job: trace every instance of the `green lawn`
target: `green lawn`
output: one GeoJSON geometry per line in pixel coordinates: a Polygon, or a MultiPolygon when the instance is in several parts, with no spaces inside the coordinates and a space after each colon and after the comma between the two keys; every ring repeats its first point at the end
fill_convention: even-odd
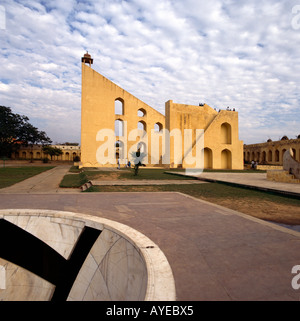
{"type": "Polygon", "coordinates": [[[40,167],[36,166],[30,167],[25,166],[23,167],[10,167],[0,168],[0,188],[4,188],[12,185],[19,182],[36,175],[48,170],[54,168],[54,166],[40,167]]]}
{"type": "Polygon", "coordinates": [[[59,186],[62,188],[78,188],[80,187],[89,180],[84,172],[83,173],[75,174],[66,174],[63,178],[59,186]]]}
{"type": "MultiPolygon", "coordinates": [[[[98,175],[101,180],[101,175],[107,176],[112,174],[112,176],[117,175],[118,179],[125,180],[129,179],[132,180],[176,180],[180,179],[185,180],[190,180],[194,178],[178,175],[171,175],[165,172],[168,170],[162,168],[154,169],[148,169],[143,167],[139,169],[138,174],[134,177],[134,169],[121,169],[117,171],[100,171],[102,170],[96,171],[85,171],[86,174],[89,180],[96,179],[98,175]]],[[[183,170],[177,170],[173,170],[174,171],[179,173],[183,170]]]]}
{"type": "Polygon", "coordinates": [[[105,176],[106,179],[117,180],[154,180],[190,180],[194,178],[172,175],[165,173],[166,169],[146,169],[142,168],[139,171],[137,176],[134,176],[134,172],[133,169],[121,169],[117,171],[107,171],[86,169],[80,173],[76,173],[77,169],[73,169],[69,170],[75,174],[66,174],[60,183],[60,187],[65,188],[76,188],[80,187],[85,183],[91,180],[101,180],[101,178],[105,176]]]}
{"type": "MultiPolygon", "coordinates": [[[[118,171],[114,170],[109,171],[98,169],[88,168],[84,168],[82,172],[77,168],[73,166],[69,172],[74,174],[66,174],[60,184],[60,187],[67,188],[76,188],[80,187],[85,183],[91,180],[101,180],[104,176],[106,180],[167,180],[193,180],[194,178],[176,174],[184,173],[185,170],[181,169],[172,169],[170,170],[162,168],[153,169],[145,168],[140,168],[137,176],[134,176],[134,172],[133,168],[129,169],[122,168],[118,171]],[[171,174],[167,172],[173,172],[171,174]]],[[[224,171],[222,172],[244,172],[242,171],[224,171]]],[[[258,172],[256,171],[246,171],[249,172],[258,172]]]]}

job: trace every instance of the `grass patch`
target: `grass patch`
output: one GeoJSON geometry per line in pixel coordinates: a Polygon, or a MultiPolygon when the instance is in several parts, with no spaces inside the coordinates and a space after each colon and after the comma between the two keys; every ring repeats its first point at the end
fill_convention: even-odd
{"type": "Polygon", "coordinates": [[[77,188],[81,187],[84,183],[88,182],[87,175],[86,177],[85,173],[81,173],[77,174],[66,174],[61,181],[59,186],[62,188],[77,188]]]}
{"type": "Polygon", "coordinates": [[[79,168],[79,166],[71,166],[71,168],[69,170],[70,173],[80,173],[81,171],[79,168]]]}
{"type": "Polygon", "coordinates": [[[37,166],[31,167],[24,166],[22,167],[12,167],[0,168],[0,188],[4,188],[12,185],[31,177],[41,173],[50,169],[54,168],[54,166],[45,167],[45,166],[41,167],[37,166]]]}
{"type": "MultiPolygon", "coordinates": [[[[112,179],[113,180],[117,179],[124,180],[179,180],[177,179],[184,180],[190,180],[195,178],[178,175],[171,175],[166,173],[166,169],[154,169],[140,168],[137,176],[134,176],[134,169],[121,169],[116,171],[86,170],[84,172],[89,180],[93,180],[97,179],[101,180],[104,176],[106,180],[112,179]]],[[[181,171],[176,170],[179,172],[181,171]]]]}
{"type": "Polygon", "coordinates": [[[165,169],[141,169],[136,177],[134,173],[133,169],[121,169],[117,171],[111,171],[91,170],[85,169],[84,171],[77,174],[77,169],[75,168],[71,171],[75,174],[66,174],[63,178],[60,184],[60,187],[65,188],[78,188],[87,182],[91,180],[154,180],[190,180],[195,178],[180,176],[172,175],[165,173],[165,169]]]}

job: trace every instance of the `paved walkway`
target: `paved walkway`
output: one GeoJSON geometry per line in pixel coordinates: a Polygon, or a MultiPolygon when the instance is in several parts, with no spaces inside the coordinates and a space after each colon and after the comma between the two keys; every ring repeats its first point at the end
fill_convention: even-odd
{"type": "Polygon", "coordinates": [[[15,193],[24,193],[28,194],[32,193],[36,194],[55,193],[69,193],[80,192],[80,189],[62,189],[58,187],[64,175],[67,173],[71,166],[69,165],[59,165],[51,169],[41,173],[18,183],[13,185],[6,188],[0,189],[0,194],[6,193],[10,194],[15,193]]]}

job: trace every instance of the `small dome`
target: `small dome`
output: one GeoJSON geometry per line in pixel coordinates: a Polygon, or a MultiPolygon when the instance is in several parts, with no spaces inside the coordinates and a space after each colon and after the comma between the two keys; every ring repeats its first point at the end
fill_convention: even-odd
{"type": "Polygon", "coordinates": [[[89,55],[88,50],[81,59],[82,63],[88,63],[89,65],[93,64],[93,58],[92,60],[90,53],[89,55]]]}

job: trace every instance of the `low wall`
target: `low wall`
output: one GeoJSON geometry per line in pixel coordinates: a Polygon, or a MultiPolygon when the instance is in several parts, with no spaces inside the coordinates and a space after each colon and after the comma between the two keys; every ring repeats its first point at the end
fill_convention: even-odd
{"type": "Polygon", "coordinates": [[[0,210],[0,300],[16,301],[20,300],[25,301],[63,299],[81,301],[114,300],[112,301],[139,300],[176,300],[174,278],[170,267],[166,258],[158,246],[145,236],[137,231],[125,225],[102,218],[87,215],[68,212],[41,210],[12,210],[0,210]],[[69,289],[66,288],[69,281],[69,289]]]}
{"type": "Polygon", "coordinates": [[[282,166],[278,165],[257,165],[257,169],[262,170],[282,170],[283,168],[282,166]]]}

